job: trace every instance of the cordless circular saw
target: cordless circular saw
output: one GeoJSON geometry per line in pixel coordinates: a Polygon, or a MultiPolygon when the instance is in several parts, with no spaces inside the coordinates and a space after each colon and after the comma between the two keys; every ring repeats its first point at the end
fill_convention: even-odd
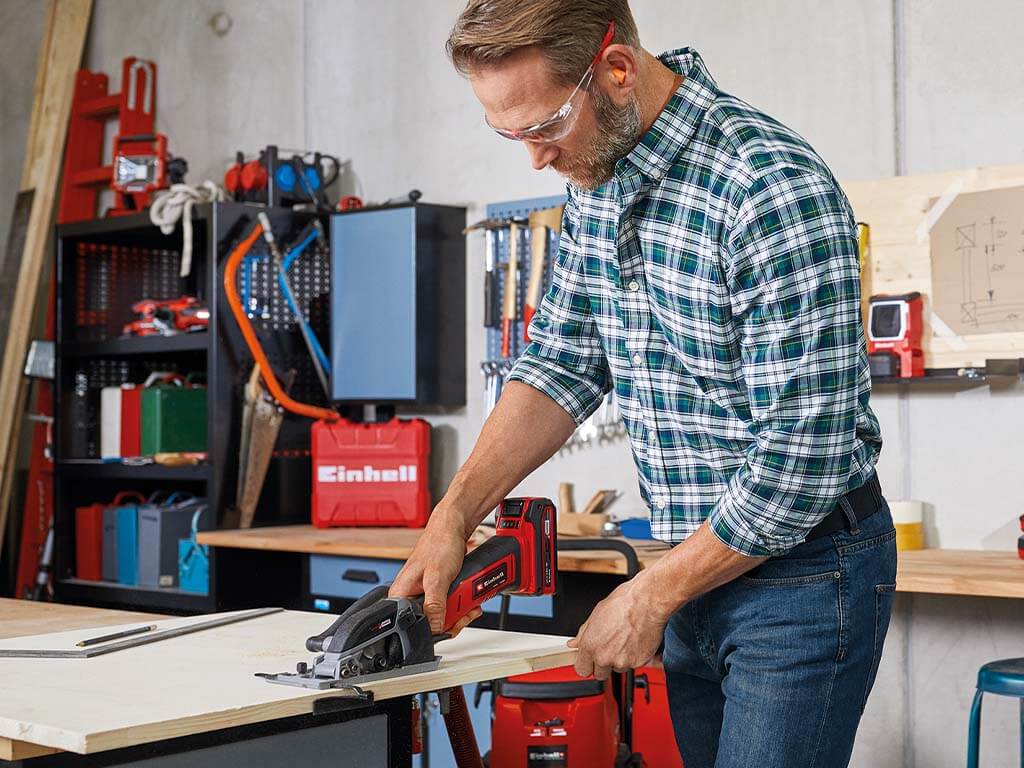
{"type": "Polygon", "coordinates": [[[449,632],[466,614],[498,594],[543,595],[555,592],[556,517],[554,504],[546,498],[512,498],[503,501],[497,516],[495,535],[468,554],[448,592],[443,633],[433,636],[423,608],[423,597],[388,597],[389,584],[377,587],[359,599],[322,633],[306,639],[306,648],[316,655],[311,663],[299,662],[294,673],[258,674],[270,682],[314,689],[346,688],[392,677],[429,671],[439,667],[440,657],[435,654],[435,643],[450,637],[449,632]]]}

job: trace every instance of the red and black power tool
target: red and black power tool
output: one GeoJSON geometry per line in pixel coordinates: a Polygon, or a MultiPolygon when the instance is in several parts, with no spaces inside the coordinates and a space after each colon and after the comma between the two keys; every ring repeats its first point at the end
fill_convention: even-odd
{"type": "Polygon", "coordinates": [[[446,609],[446,631],[460,619],[487,600],[500,593],[531,595],[553,594],[555,590],[555,570],[556,518],[554,505],[547,498],[516,498],[504,500],[497,517],[495,535],[467,555],[460,572],[450,587],[446,609]]]}
{"type": "Polygon", "coordinates": [[[923,300],[919,291],[901,295],[877,295],[870,298],[868,324],[868,349],[871,374],[875,376],[910,378],[924,375],[924,358],[922,345],[923,323],[923,300]]]}
{"type": "Polygon", "coordinates": [[[123,335],[140,336],[162,335],[167,336],[208,330],[210,314],[209,309],[194,296],[183,296],[175,299],[144,299],[132,305],[132,311],[137,315],[136,319],[124,326],[123,335]]]}
{"type": "Polygon", "coordinates": [[[411,674],[437,669],[440,659],[435,653],[435,643],[446,638],[449,631],[474,609],[498,594],[545,595],[555,592],[556,517],[554,504],[546,498],[510,498],[502,503],[497,518],[495,535],[466,556],[461,570],[449,590],[442,635],[432,635],[421,598],[388,597],[389,584],[377,587],[355,602],[325,631],[306,640],[306,649],[317,654],[311,664],[300,662],[295,672],[260,675],[272,682],[314,689],[345,687],[400,674],[411,674]]]}

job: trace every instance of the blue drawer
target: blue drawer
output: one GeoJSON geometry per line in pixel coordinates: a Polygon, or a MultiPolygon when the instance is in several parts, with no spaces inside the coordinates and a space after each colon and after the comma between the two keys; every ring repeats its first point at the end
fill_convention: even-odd
{"type": "Polygon", "coordinates": [[[336,556],[310,555],[309,563],[310,583],[310,594],[353,599],[357,599],[373,588],[393,581],[404,563],[398,560],[336,556]]]}
{"type": "MultiPolygon", "coordinates": [[[[405,562],[398,560],[338,556],[310,555],[309,565],[310,579],[310,595],[357,599],[376,586],[392,582],[405,562]]],[[[511,596],[509,614],[553,619],[554,602],[552,595],[538,597],[526,596],[511,596]]],[[[496,597],[483,603],[483,612],[497,614],[500,610],[500,597],[496,597]]]]}
{"type": "MultiPolygon", "coordinates": [[[[514,595],[510,597],[509,615],[526,616],[545,618],[553,618],[554,601],[552,595],[538,596],[530,596],[514,595]]],[[[482,606],[483,612],[496,614],[500,612],[501,596],[486,601],[482,606]]]]}

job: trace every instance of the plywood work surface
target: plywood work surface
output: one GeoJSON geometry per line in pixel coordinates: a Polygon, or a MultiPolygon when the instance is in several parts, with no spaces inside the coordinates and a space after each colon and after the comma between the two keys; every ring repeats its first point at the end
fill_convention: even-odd
{"type": "MultiPolygon", "coordinates": [[[[16,745],[21,743],[81,753],[96,752],[229,727],[310,713],[314,699],[339,692],[318,692],[272,684],[253,676],[258,672],[292,671],[296,663],[312,658],[304,647],[305,638],[323,630],[333,618],[324,614],[287,611],[89,659],[0,659],[0,680],[4,680],[0,703],[0,739],[16,745]]],[[[565,646],[565,638],[469,628],[436,648],[442,664],[436,671],[387,680],[366,686],[380,700],[568,664],[575,654],[565,646]]],[[[93,629],[0,640],[0,648],[72,648],[75,641],[97,634],[93,629]]],[[[205,616],[155,621],[161,629],[204,620],[205,616]]]]}
{"type": "MultiPolygon", "coordinates": [[[[76,629],[87,629],[131,622],[151,623],[162,616],[155,614],[130,612],[14,599],[0,598],[0,640],[20,636],[41,634],[76,629]]],[[[90,632],[87,636],[103,634],[100,632],[90,632]]]]}

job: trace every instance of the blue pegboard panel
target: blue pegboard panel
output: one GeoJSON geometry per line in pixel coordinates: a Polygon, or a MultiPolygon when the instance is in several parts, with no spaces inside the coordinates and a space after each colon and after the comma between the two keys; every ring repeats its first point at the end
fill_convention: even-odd
{"type": "MultiPolygon", "coordinates": [[[[533,212],[563,205],[567,199],[564,194],[488,204],[486,208],[487,218],[526,218],[533,212]]],[[[501,351],[501,329],[485,329],[485,353],[487,361],[514,361],[525,348],[523,323],[520,319],[515,324],[511,342],[511,352],[509,358],[503,358],[501,351]]],[[[530,233],[528,227],[523,227],[519,238],[518,249],[519,268],[517,291],[517,306],[521,307],[530,267],[530,233]]],[[[498,297],[504,296],[505,270],[501,269],[501,265],[507,265],[510,251],[509,230],[496,230],[495,235],[497,241],[496,254],[498,269],[498,297]]],[[[548,252],[554,254],[557,248],[557,235],[551,231],[548,252]]],[[[549,285],[550,275],[550,262],[544,284],[549,285]]]]}

